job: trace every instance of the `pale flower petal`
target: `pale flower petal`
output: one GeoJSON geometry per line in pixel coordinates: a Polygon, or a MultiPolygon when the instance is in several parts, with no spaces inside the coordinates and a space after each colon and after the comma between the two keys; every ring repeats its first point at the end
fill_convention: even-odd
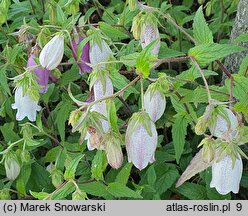
{"type": "Polygon", "coordinates": [[[61,35],[56,35],[45,45],[40,54],[39,59],[40,63],[45,69],[52,70],[56,68],[60,63],[63,57],[64,51],[64,37],[61,35]]]}
{"type": "Polygon", "coordinates": [[[234,114],[230,109],[224,108],[230,121],[230,123],[226,122],[228,121],[221,116],[219,115],[218,114],[215,126],[210,126],[209,128],[212,135],[219,138],[226,140],[230,140],[234,138],[238,135],[238,131],[237,129],[238,125],[238,121],[236,116],[234,114]]]}
{"type": "Polygon", "coordinates": [[[218,162],[213,164],[212,167],[212,180],[210,184],[211,189],[212,188],[216,188],[216,189],[220,194],[224,195],[232,191],[234,193],[238,193],[239,189],[239,186],[242,174],[243,169],[243,165],[241,157],[239,155],[239,159],[236,159],[234,167],[232,167],[232,160],[230,156],[226,155],[218,162]]]}
{"type": "Polygon", "coordinates": [[[143,24],[142,26],[141,33],[140,37],[141,45],[143,49],[154,40],[158,40],[158,42],[156,43],[151,51],[154,55],[158,55],[160,47],[160,37],[159,33],[158,28],[151,24],[143,24]]]}
{"type": "Polygon", "coordinates": [[[40,111],[41,109],[42,108],[38,105],[38,101],[35,101],[31,99],[28,95],[23,95],[22,87],[20,86],[19,85],[16,89],[15,94],[15,103],[11,105],[13,109],[17,109],[16,120],[20,121],[24,119],[26,117],[32,122],[36,120],[36,111],[40,111]]]}
{"type": "Polygon", "coordinates": [[[152,121],[149,122],[151,133],[152,131],[152,136],[149,135],[146,129],[142,123],[139,124],[136,128],[136,129],[131,128],[130,125],[133,125],[131,121],[129,124],[126,133],[125,140],[127,153],[128,157],[128,161],[133,163],[135,167],[136,167],[140,170],[144,169],[148,164],[154,162],[154,156],[157,144],[157,137],[158,137],[155,125],[152,121]]]}
{"type": "MultiPolygon", "coordinates": [[[[101,48],[97,43],[93,43],[93,44],[90,48],[90,53],[89,55],[90,59],[90,63],[94,65],[95,64],[97,64],[101,62],[106,62],[112,54],[112,52],[110,48],[107,43],[103,40],[101,42],[101,48]]],[[[101,67],[105,67],[105,64],[102,64],[101,67]]]]}
{"type": "Polygon", "coordinates": [[[160,94],[160,92],[156,91],[151,97],[151,92],[149,88],[145,93],[144,96],[144,106],[146,111],[149,115],[152,121],[155,122],[162,116],[164,112],[166,107],[166,103],[165,96],[160,94]]]}

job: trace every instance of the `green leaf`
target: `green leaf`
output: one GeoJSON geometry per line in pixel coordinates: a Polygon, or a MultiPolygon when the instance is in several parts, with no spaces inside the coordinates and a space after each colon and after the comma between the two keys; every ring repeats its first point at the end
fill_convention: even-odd
{"type": "Polygon", "coordinates": [[[31,165],[29,164],[22,166],[21,171],[16,181],[16,188],[18,192],[24,196],[25,194],[26,196],[26,185],[28,181],[31,174],[31,165]]]}
{"type": "Polygon", "coordinates": [[[248,33],[244,33],[240,35],[236,38],[235,38],[234,42],[237,43],[244,42],[248,42],[248,33]]]}
{"type": "Polygon", "coordinates": [[[120,29],[124,29],[123,28],[117,27],[113,27],[110,25],[104,22],[98,22],[100,29],[110,38],[115,41],[129,38],[129,35],[125,32],[120,29]]]}
{"type": "Polygon", "coordinates": [[[244,171],[242,175],[241,181],[240,184],[242,187],[248,188],[248,172],[246,171],[244,171]]]}
{"type": "Polygon", "coordinates": [[[43,192],[38,192],[30,191],[30,193],[31,195],[39,200],[42,200],[49,196],[49,193],[43,192]]]}
{"type": "Polygon", "coordinates": [[[108,120],[111,126],[111,127],[113,130],[114,131],[118,133],[119,131],[117,123],[118,117],[117,118],[117,113],[114,101],[112,100],[108,100],[107,102],[106,100],[106,105],[108,113],[108,120]]]}
{"type": "Polygon", "coordinates": [[[153,186],[155,183],[157,178],[155,170],[153,165],[149,167],[146,174],[147,174],[147,181],[150,186],[153,186]]]}
{"type": "Polygon", "coordinates": [[[153,47],[157,42],[157,40],[155,40],[153,41],[143,49],[139,55],[136,60],[136,65],[135,65],[137,73],[140,74],[142,74],[143,77],[146,78],[149,76],[151,67],[152,67],[152,63],[150,63],[150,60],[155,59],[153,54],[150,52],[153,47]]]}
{"type": "Polygon", "coordinates": [[[74,191],[76,190],[74,189],[76,189],[74,184],[72,184],[74,183],[70,181],[68,182],[62,187],[55,191],[51,197],[52,200],[60,200],[65,198],[74,191]]]}
{"type": "Polygon", "coordinates": [[[49,151],[48,150],[44,159],[45,162],[54,162],[57,158],[61,152],[62,150],[61,146],[57,146],[53,148],[52,147],[49,151]]]}
{"type": "Polygon", "coordinates": [[[84,156],[82,155],[78,155],[77,157],[72,160],[66,168],[64,175],[64,179],[67,180],[73,179],[76,171],[76,169],[78,165],[78,164],[82,158],[84,156]]]}
{"type": "Polygon", "coordinates": [[[54,188],[51,181],[50,174],[46,169],[36,162],[34,162],[31,166],[32,169],[31,174],[29,180],[27,184],[28,189],[34,191],[39,191],[50,192],[54,190],[54,188]]]}
{"type": "Polygon", "coordinates": [[[89,182],[91,183],[80,184],[78,185],[81,190],[85,191],[85,192],[94,196],[103,197],[109,197],[110,195],[106,189],[107,189],[107,186],[100,182],[89,182]]]}
{"type": "Polygon", "coordinates": [[[248,55],[246,55],[243,59],[240,65],[238,74],[243,76],[247,77],[248,73],[248,55]]]}
{"type": "Polygon", "coordinates": [[[115,197],[125,197],[141,199],[143,197],[140,194],[134,191],[120,183],[116,182],[112,183],[110,183],[107,188],[107,191],[115,197]]]}
{"type": "Polygon", "coordinates": [[[185,115],[184,113],[179,113],[174,117],[176,117],[175,121],[172,127],[172,134],[173,142],[175,150],[176,160],[178,164],[180,159],[180,158],[183,152],[185,143],[185,138],[187,131],[188,120],[185,115]]]}
{"type": "Polygon", "coordinates": [[[130,174],[132,166],[132,163],[126,163],[116,177],[115,182],[117,182],[121,184],[126,185],[128,181],[130,174]]]}
{"type": "Polygon", "coordinates": [[[70,103],[62,101],[62,102],[59,103],[57,107],[59,107],[59,108],[56,113],[56,117],[55,122],[57,126],[61,139],[63,142],[65,139],[65,122],[68,120],[69,116],[70,113],[73,108],[73,107],[70,103]]]}
{"type": "Polygon", "coordinates": [[[11,123],[6,123],[2,126],[0,126],[0,129],[3,135],[5,141],[8,142],[14,142],[20,139],[20,138],[14,131],[14,122],[9,122],[11,123]]]}
{"type": "Polygon", "coordinates": [[[91,168],[92,178],[94,178],[98,180],[103,180],[103,173],[106,168],[107,165],[107,163],[108,165],[106,156],[104,152],[100,150],[99,149],[96,153],[92,162],[91,168]]]}
{"type": "Polygon", "coordinates": [[[1,68],[0,71],[0,87],[2,87],[4,91],[10,95],[11,95],[7,80],[6,71],[7,66],[6,68],[5,66],[1,68]]]}
{"type": "Polygon", "coordinates": [[[200,66],[204,67],[213,61],[223,58],[233,53],[240,52],[244,50],[244,48],[236,45],[224,44],[218,44],[215,43],[211,44],[202,44],[194,47],[189,50],[188,54],[189,56],[193,56],[200,66]]]}
{"type": "Polygon", "coordinates": [[[168,190],[176,181],[178,177],[179,174],[177,169],[176,166],[168,164],[159,164],[159,165],[155,167],[155,168],[157,175],[158,175],[157,180],[155,183],[155,188],[158,193],[161,194],[168,190]]]}
{"type": "Polygon", "coordinates": [[[207,199],[207,197],[206,188],[204,186],[197,184],[193,183],[189,183],[187,182],[185,183],[177,189],[177,193],[178,192],[189,199],[194,200],[203,200],[207,199]]]}
{"type": "Polygon", "coordinates": [[[170,49],[164,46],[161,46],[159,51],[158,58],[163,59],[176,57],[181,56],[185,56],[185,53],[177,51],[173,49],[170,49]]]}
{"type": "Polygon", "coordinates": [[[197,44],[197,45],[202,44],[209,44],[213,43],[213,36],[211,31],[208,26],[204,17],[203,10],[202,11],[202,6],[200,6],[195,15],[193,25],[193,33],[195,40],[196,38],[197,44]]]}

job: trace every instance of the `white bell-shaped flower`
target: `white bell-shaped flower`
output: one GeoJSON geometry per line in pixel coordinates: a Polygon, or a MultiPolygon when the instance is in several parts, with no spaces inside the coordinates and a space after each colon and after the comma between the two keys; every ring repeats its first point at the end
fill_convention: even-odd
{"type": "Polygon", "coordinates": [[[210,184],[211,189],[212,188],[216,188],[217,192],[223,195],[227,194],[232,191],[234,193],[238,193],[239,189],[239,186],[242,174],[243,168],[243,164],[240,156],[240,154],[238,159],[236,159],[234,167],[232,167],[232,160],[230,156],[226,155],[220,160],[220,161],[213,164],[212,167],[212,180],[210,184]]]}
{"type": "Polygon", "coordinates": [[[228,141],[234,138],[238,135],[238,131],[237,129],[238,125],[238,121],[237,118],[231,110],[227,108],[223,108],[226,112],[229,119],[229,122],[223,117],[220,115],[217,116],[216,124],[212,126],[211,124],[209,128],[212,135],[218,138],[220,138],[228,141]]]}
{"type": "Polygon", "coordinates": [[[166,106],[166,101],[165,96],[160,93],[159,91],[155,91],[155,92],[153,95],[150,88],[148,88],[144,95],[144,106],[146,111],[149,115],[152,121],[155,122],[162,116],[165,110],[166,106]]]}
{"type": "Polygon", "coordinates": [[[45,45],[40,54],[39,59],[40,63],[45,69],[52,70],[56,68],[60,63],[63,57],[64,51],[64,37],[61,35],[56,35],[45,45]]]}
{"type": "MultiPolygon", "coordinates": [[[[101,62],[106,62],[112,54],[112,52],[110,48],[106,42],[104,41],[106,40],[101,40],[101,43],[99,47],[98,43],[94,42],[92,46],[90,46],[90,51],[89,55],[90,59],[90,63],[94,65],[95,64],[97,64],[101,62]]],[[[99,67],[105,67],[105,64],[103,64],[99,67]]]]}
{"type": "Polygon", "coordinates": [[[23,91],[21,85],[20,85],[16,88],[15,93],[15,103],[11,105],[13,109],[17,109],[16,118],[16,120],[20,121],[24,119],[26,117],[32,122],[36,120],[36,111],[40,111],[41,109],[42,108],[38,105],[38,101],[33,100],[29,95],[23,95],[23,91]]]}
{"type": "MultiPolygon", "coordinates": [[[[93,89],[95,100],[98,100],[105,97],[109,96],[113,94],[113,85],[111,79],[107,76],[105,76],[105,92],[101,81],[100,80],[96,80],[93,86],[93,89]]],[[[103,102],[97,103],[92,106],[91,111],[95,111],[107,117],[107,114],[106,103],[104,100],[103,102]]],[[[110,127],[109,122],[105,120],[101,120],[102,126],[105,133],[107,133],[110,127]]],[[[94,149],[90,142],[89,135],[88,132],[85,139],[87,139],[87,146],[89,150],[93,150],[94,149]]]]}
{"type": "Polygon", "coordinates": [[[154,122],[151,121],[148,116],[148,119],[145,119],[146,123],[143,123],[136,118],[131,119],[128,125],[125,138],[126,148],[128,157],[128,161],[133,163],[135,167],[136,167],[140,170],[144,169],[148,164],[149,163],[153,163],[155,160],[154,154],[156,149],[158,136],[154,122]],[[151,132],[150,136],[144,124],[147,124],[151,132]]]}
{"type": "Polygon", "coordinates": [[[146,23],[142,25],[140,39],[141,45],[143,49],[149,44],[155,40],[158,40],[151,51],[154,55],[158,55],[160,47],[160,37],[158,29],[155,25],[151,24],[146,24],[146,23]]]}

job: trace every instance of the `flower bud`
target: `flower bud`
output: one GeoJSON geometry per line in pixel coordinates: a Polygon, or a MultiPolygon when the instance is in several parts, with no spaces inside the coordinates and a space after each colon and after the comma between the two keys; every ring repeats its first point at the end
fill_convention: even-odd
{"type": "Polygon", "coordinates": [[[160,37],[159,32],[157,26],[151,23],[144,23],[141,28],[141,33],[140,37],[141,45],[143,49],[149,44],[155,40],[158,40],[156,44],[154,45],[152,50],[151,51],[154,55],[158,55],[160,47],[160,37]]]}
{"type": "Polygon", "coordinates": [[[22,85],[18,85],[15,91],[15,102],[16,103],[12,104],[12,109],[17,109],[16,120],[20,121],[24,119],[27,115],[27,117],[32,122],[36,120],[36,111],[40,111],[41,109],[42,108],[38,105],[38,101],[34,101],[29,95],[23,95],[22,85]]]}
{"type": "Polygon", "coordinates": [[[158,137],[155,125],[150,119],[148,114],[144,112],[139,112],[141,113],[135,113],[131,118],[128,124],[128,125],[125,138],[126,148],[128,157],[128,161],[133,163],[135,167],[136,167],[140,170],[144,169],[148,164],[154,162],[155,160],[154,156],[157,144],[157,141],[158,137]]]}
{"type": "MultiPolygon", "coordinates": [[[[42,69],[39,67],[35,67],[34,70],[34,71],[37,76],[37,83],[42,86],[44,86],[39,89],[40,93],[42,93],[46,92],[48,88],[48,84],[50,71],[46,69],[42,69]]],[[[28,59],[27,66],[27,67],[37,66],[37,64],[34,60],[35,56],[34,54],[31,54],[28,59]]]]}
{"type": "Polygon", "coordinates": [[[30,153],[26,150],[22,150],[21,155],[20,153],[21,160],[23,163],[27,163],[30,162],[30,153]]]}
{"type": "Polygon", "coordinates": [[[40,54],[39,59],[40,63],[45,69],[52,70],[56,68],[60,63],[63,57],[64,51],[64,37],[61,35],[56,35],[45,45],[40,54]]]}
{"type": "Polygon", "coordinates": [[[105,149],[107,157],[108,162],[112,168],[116,169],[120,168],[123,162],[123,155],[121,147],[121,142],[122,144],[121,138],[116,135],[112,133],[106,135],[104,140],[105,144],[105,149]]]}
{"type": "MultiPolygon", "coordinates": [[[[91,43],[90,46],[90,51],[89,55],[90,59],[90,63],[94,65],[95,64],[97,64],[101,62],[106,62],[112,54],[112,52],[110,48],[103,38],[101,41],[100,39],[100,44],[99,44],[96,42],[91,43]]],[[[105,64],[101,64],[100,67],[106,67],[106,65],[105,64]]]]}
{"type": "Polygon", "coordinates": [[[238,131],[237,129],[238,125],[238,121],[236,116],[234,114],[230,109],[224,108],[224,110],[226,113],[229,120],[229,121],[219,114],[217,116],[216,123],[214,124],[210,124],[209,127],[211,134],[216,137],[225,140],[231,140],[237,136],[238,135],[238,131]]]}
{"type": "Polygon", "coordinates": [[[140,39],[141,29],[141,22],[142,16],[143,15],[140,14],[136,15],[133,19],[132,23],[131,32],[132,32],[135,39],[138,40],[140,39]]]}
{"type": "Polygon", "coordinates": [[[155,92],[152,92],[151,88],[148,87],[148,88],[144,95],[144,107],[146,111],[149,115],[152,121],[155,122],[162,116],[165,110],[166,105],[166,101],[165,96],[161,94],[158,90],[155,90],[155,92]]]}
{"type": "Polygon", "coordinates": [[[195,131],[196,135],[201,135],[205,133],[203,132],[205,132],[207,128],[207,124],[208,120],[206,117],[207,116],[202,115],[204,116],[199,117],[195,127],[195,131]]]}
{"type": "Polygon", "coordinates": [[[243,168],[243,164],[240,155],[238,155],[238,157],[235,162],[234,167],[233,167],[232,163],[232,159],[229,155],[225,155],[219,162],[215,162],[212,166],[212,179],[210,185],[211,188],[216,188],[219,194],[225,195],[232,191],[234,193],[238,193],[239,191],[239,186],[242,174],[243,168]]]}
{"type": "Polygon", "coordinates": [[[4,155],[4,164],[7,178],[10,180],[14,181],[18,176],[20,172],[21,167],[16,154],[14,152],[10,151],[4,155]]]}
{"type": "Polygon", "coordinates": [[[3,188],[5,189],[0,190],[0,200],[11,200],[10,193],[9,194],[9,189],[7,188],[3,188]]]}
{"type": "MultiPolygon", "coordinates": [[[[90,45],[88,41],[82,49],[82,53],[80,57],[80,61],[81,60],[88,63],[90,62],[89,55],[90,45]]],[[[84,38],[80,36],[77,40],[75,39],[72,40],[72,45],[73,47],[72,54],[75,60],[77,61],[77,56],[78,46],[80,43],[84,38]]],[[[84,63],[78,63],[79,69],[80,67],[79,73],[81,74],[85,72],[91,72],[92,70],[92,68],[86,64],[84,63]]]]}
{"type": "Polygon", "coordinates": [[[210,138],[204,138],[199,145],[199,146],[203,145],[202,151],[202,155],[204,162],[209,163],[214,159],[215,151],[216,150],[214,140],[210,138]]]}

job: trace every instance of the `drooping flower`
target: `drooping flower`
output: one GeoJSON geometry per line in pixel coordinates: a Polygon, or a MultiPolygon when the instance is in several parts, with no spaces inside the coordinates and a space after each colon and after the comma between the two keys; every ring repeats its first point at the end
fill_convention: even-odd
{"type": "Polygon", "coordinates": [[[61,35],[56,35],[45,45],[40,54],[39,59],[40,63],[45,69],[52,70],[56,68],[60,63],[63,57],[64,51],[64,37],[61,35]]]}
{"type": "MultiPolygon", "coordinates": [[[[84,62],[85,62],[89,63],[90,61],[89,53],[90,49],[90,45],[88,41],[82,49],[82,53],[80,57],[80,59],[84,62]]],[[[75,60],[77,60],[77,56],[78,46],[80,43],[84,38],[80,36],[77,40],[75,39],[72,40],[72,44],[73,48],[72,50],[72,54],[75,60]]],[[[91,67],[84,63],[78,63],[79,69],[80,67],[79,73],[81,74],[85,72],[91,72],[92,70],[92,68],[91,67]]]]}
{"type": "Polygon", "coordinates": [[[26,117],[32,122],[36,120],[36,111],[40,111],[41,109],[42,108],[38,105],[38,101],[33,100],[29,95],[23,95],[23,91],[21,85],[20,85],[16,88],[15,93],[15,103],[11,105],[13,109],[17,109],[16,118],[16,120],[20,121],[24,119],[26,117]]]}
{"type": "Polygon", "coordinates": [[[140,170],[144,169],[148,164],[154,162],[155,160],[154,156],[157,144],[158,135],[157,134],[156,128],[154,123],[150,118],[148,114],[144,112],[140,112],[142,113],[135,113],[131,118],[128,124],[128,125],[125,138],[126,148],[128,157],[128,161],[133,163],[135,167],[136,167],[140,170]]]}
{"type": "Polygon", "coordinates": [[[219,162],[215,162],[212,166],[212,180],[210,184],[211,189],[212,188],[216,188],[217,192],[223,195],[227,194],[232,191],[234,193],[238,193],[239,189],[239,186],[242,174],[243,168],[243,164],[240,155],[239,156],[238,154],[239,158],[237,158],[235,162],[234,167],[232,167],[232,160],[230,156],[229,155],[225,155],[219,162]]]}
{"type": "MultiPolygon", "coordinates": [[[[39,89],[40,93],[42,93],[46,92],[48,88],[48,84],[50,73],[50,71],[46,69],[42,69],[39,67],[35,67],[33,71],[34,71],[37,76],[37,83],[42,86],[44,86],[39,89]]],[[[35,57],[35,55],[33,54],[31,54],[28,59],[27,63],[27,67],[37,66],[37,64],[34,59],[35,57]]]]}
{"type": "Polygon", "coordinates": [[[152,92],[151,88],[148,87],[148,88],[144,95],[144,107],[146,111],[149,115],[152,121],[155,122],[162,116],[165,110],[166,106],[166,100],[164,95],[163,95],[158,91],[152,92]]]}
{"type": "Polygon", "coordinates": [[[154,55],[158,55],[160,47],[160,37],[159,32],[157,26],[151,23],[144,23],[141,28],[141,33],[140,37],[141,45],[143,49],[149,44],[155,40],[158,40],[151,51],[154,55]]]}
{"type": "Polygon", "coordinates": [[[14,181],[18,176],[20,172],[20,168],[21,168],[17,157],[15,153],[11,151],[7,153],[4,157],[5,161],[4,159],[4,165],[6,173],[7,178],[10,180],[14,181]]]}
{"type": "Polygon", "coordinates": [[[121,138],[116,135],[112,133],[110,133],[108,137],[107,135],[105,138],[105,149],[107,157],[108,162],[111,167],[115,169],[116,169],[120,168],[123,162],[123,155],[121,147],[121,138]]]}
{"type": "MultiPolygon", "coordinates": [[[[90,51],[89,55],[90,59],[90,63],[94,65],[95,64],[97,64],[101,62],[106,62],[112,54],[112,52],[110,48],[106,42],[102,39],[99,45],[97,42],[92,42],[94,43],[90,44],[90,51]]],[[[103,64],[98,68],[104,67],[107,65],[103,64]]]]}
{"type": "Polygon", "coordinates": [[[217,116],[216,124],[214,125],[210,125],[209,128],[212,135],[218,138],[220,138],[226,140],[230,140],[234,138],[238,135],[238,131],[237,129],[238,125],[238,121],[236,116],[234,114],[230,109],[224,108],[224,110],[226,113],[229,120],[229,121],[222,116],[220,115],[217,116]]]}
{"type": "MultiPolygon", "coordinates": [[[[113,94],[113,85],[111,79],[107,76],[105,76],[104,85],[103,84],[99,79],[96,80],[93,86],[93,89],[95,101],[105,97],[109,96],[113,94]],[[105,89],[104,87],[105,85],[105,89]]],[[[105,101],[94,104],[93,107],[92,105],[91,111],[95,111],[107,117],[106,101],[105,103],[105,101]]],[[[103,130],[106,134],[107,133],[110,127],[109,122],[103,119],[101,121],[103,130]]],[[[91,144],[89,137],[90,137],[89,134],[87,134],[85,139],[87,139],[87,146],[89,150],[91,150],[95,149],[91,144]]]]}

